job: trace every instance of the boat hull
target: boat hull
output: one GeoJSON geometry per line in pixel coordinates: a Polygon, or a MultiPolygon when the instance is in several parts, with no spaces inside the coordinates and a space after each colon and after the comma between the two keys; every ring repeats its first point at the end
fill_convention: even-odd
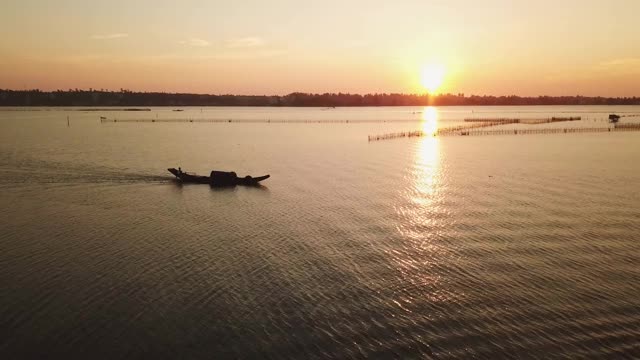
{"type": "Polygon", "coordinates": [[[214,187],[230,187],[239,185],[246,186],[258,186],[261,181],[268,179],[271,175],[267,175],[256,177],[247,176],[245,177],[237,177],[234,172],[211,171],[211,176],[201,176],[182,172],[174,168],[166,169],[175,176],[180,182],[187,183],[208,184],[214,187]]]}

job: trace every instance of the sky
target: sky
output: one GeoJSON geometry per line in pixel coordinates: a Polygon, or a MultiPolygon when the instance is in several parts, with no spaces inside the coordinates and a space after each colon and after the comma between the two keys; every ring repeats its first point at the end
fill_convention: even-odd
{"type": "Polygon", "coordinates": [[[321,93],[329,92],[372,93],[390,92],[419,93],[426,91],[422,74],[441,68],[443,82],[430,92],[525,96],[554,95],[617,96],[640,96],[640,0],[482,0],[401,0],[389,1],[333,0],[315,1],[293,0],[182,0],[94,0],[2,0],[0,4],[0,88],[53,90],[68,88],[209,93],[216,94],[287,94],[295,91],[321,93]]]}

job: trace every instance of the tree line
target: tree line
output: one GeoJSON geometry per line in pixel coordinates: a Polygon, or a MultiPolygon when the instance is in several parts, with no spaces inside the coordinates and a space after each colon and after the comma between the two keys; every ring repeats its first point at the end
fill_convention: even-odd
{"type": "Polygon", "coordinates": [[[297,92],[282,96],[252,95],[222,95],[152,92],[135,92],[127,90],[113,91],[91,89],[87,90],[72,89],[52,91],[30,90],[0,90],[0,106],[140,106],[269,106],[326,107],[387,106],[467,106],[472,105],[483,106],[524,105],[640,105],[640,97],[598,97],[574,96],[540,96],[536,97],[471,95],[457,94],[400,94],[396,93],[368,94],[329,93],[319,94],[297,92]]]}

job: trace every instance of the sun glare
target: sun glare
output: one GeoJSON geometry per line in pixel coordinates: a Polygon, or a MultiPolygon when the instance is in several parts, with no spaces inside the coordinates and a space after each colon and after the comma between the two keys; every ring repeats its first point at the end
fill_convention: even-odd
{"type": "Polygon", "coordinates": [[[431,106],[427,106],[429,107],[425,107],[422,113],[422,130],[425,135],[432,136],[436,134],[438,129],[438,112],[436,108],[431,106]]]}
{"type": "Polygon", "coordinates": [[[423,66],[421,70],[421,84],[429,93],[433,93],[439,89],[442,84],[444,80],[445,74],[445,70],[444,66],[437,64],[431,64],[423,66]]]}

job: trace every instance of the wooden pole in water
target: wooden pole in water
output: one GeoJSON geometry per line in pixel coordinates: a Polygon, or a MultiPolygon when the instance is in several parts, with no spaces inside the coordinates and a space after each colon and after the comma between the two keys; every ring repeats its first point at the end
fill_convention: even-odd
{"type": "Polygon", "coordinates": [[[67,116],[67,126],[70,127],[70,123],[69,116],[67,116]]]}

